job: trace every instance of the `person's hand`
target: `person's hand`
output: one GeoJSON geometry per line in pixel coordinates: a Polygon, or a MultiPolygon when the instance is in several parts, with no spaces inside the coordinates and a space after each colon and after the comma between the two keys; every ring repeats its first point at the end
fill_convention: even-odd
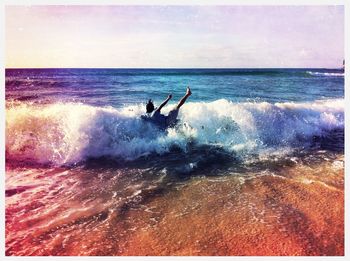
{"type": "Polygon", "coordinates": [[[172,98],[172,94],[169,94],[168,97],[168,99],[171,99],[172,98]]]}

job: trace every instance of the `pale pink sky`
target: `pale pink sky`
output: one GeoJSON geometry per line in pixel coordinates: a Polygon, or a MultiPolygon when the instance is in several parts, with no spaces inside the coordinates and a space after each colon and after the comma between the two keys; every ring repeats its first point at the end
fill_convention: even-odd
{"type": "Polygon", "coordinates": [[[329,68],[340,67],[344,58],[344,6],[338,6],[5,6],[6,27],[6,67],[34,68],[39,67],[88,67],[92,68],[105,67],[122,68],[145,67],[168,68],[231,67],[324,67],[329,68]]]}

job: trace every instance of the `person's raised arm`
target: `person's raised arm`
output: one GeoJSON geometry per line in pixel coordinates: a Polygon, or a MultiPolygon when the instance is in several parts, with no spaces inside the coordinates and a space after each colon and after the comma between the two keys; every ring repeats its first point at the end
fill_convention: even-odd
{"type": "Polygon", "coordinates": [[[172,94],[169,94],[166,100],[164,101],[163,102],[156,110],[157,111],[159,111],[160,113],[160,111],[167,103],[172,97],[172,94]]]}

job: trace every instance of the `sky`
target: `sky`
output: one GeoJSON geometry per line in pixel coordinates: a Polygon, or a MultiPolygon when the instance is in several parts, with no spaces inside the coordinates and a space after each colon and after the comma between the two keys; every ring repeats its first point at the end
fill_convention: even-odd
{"type": "Polygon", "coordinates": [[[344,6],[338,6],[131,6],[49,6],[5,6],[5,36],[6,68],[334,68],[341,67],[344,56],[344,6]]]}

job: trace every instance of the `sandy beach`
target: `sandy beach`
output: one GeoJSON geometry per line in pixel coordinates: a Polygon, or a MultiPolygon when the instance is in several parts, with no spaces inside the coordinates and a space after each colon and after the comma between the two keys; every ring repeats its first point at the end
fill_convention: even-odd
{"type": "MultiPolygon", "coordinates": [[[[339,157],[334,160],[317,165],[304,165],[298,164],[271,172],[211,177],[194,177],[187,181],[174,184],[160,179],[159,186],[149,186],[130,191],[129,196],[119,201],[115,191],[119,190],[114,172],[104,172],[103,178],[99,175],[85,177],[88,172],[70,172],[70,182],[74,186],[78,178],[80,186],[86,184],[85,188],[78,193],[70,193],[67,198],[48,206],[40,205],[38,201],[32,200],[27,204],[16,202],[16,194],[6,201],[6,211],[7,255],[240,255],[317,255],[344,255],[344,178],[343,157],[339,157]],[[99,191],[92,192],[93,187],[105,187],[99,191]],[[22,210],[28,211],[27,216],[22,210]]],[[[52,183],[50,189],[44,185],[34,193],[42,199],[53,197],[60,194],[66,184],[53,188],[52,183]]],[[[66,175],[68,170],[61,169],[54,171],[44,171],[40,174],[27,172],[27,179],[40,176],[50,177],[66,175]]]]}

